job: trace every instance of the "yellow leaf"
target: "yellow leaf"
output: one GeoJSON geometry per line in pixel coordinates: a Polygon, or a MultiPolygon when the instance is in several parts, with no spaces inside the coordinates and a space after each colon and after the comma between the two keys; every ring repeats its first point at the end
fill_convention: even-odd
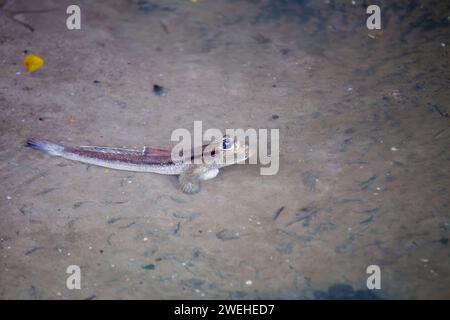
{"type": "Polygon", "coordinates": [[[44,64],[44,60],[40,57],[36,55],[32,54],[28,54],[28,55],[24,57],[23,64],[27,72],[32,72],[36,71],[41,68],[44,64]]]}

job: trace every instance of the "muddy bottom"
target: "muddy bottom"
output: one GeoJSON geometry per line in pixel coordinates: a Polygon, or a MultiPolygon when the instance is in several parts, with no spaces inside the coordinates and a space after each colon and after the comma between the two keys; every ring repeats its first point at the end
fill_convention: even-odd
{"type": "Polygon", "coordinates": [[[72,1],[16,1],[7,8],[12,11],[54,9],[47,12],[22,14],[15,17],[35,28],[34,33],[0,12],[0,299],[328,299],[333,298],[382,299],[450,298],[450,252],[448,242],[450,226],[450,110],[449,5],[444,2],[408,0],[385,3],[381,5],[382,30],[367,30],[366,4],[360,1],[184,1],[79,1],[82,15],[81,30],[67,30],[65,9],[72,1]],[[280,129],[280,166],[277,175],[262,176],[258,165],[241,165],[225,168],[215,179],[204,182],[200,193],[186,196],[179,189],[176,177],[111,170],[49,156],[23,147],[28,138],[39,137],[74,146],[83,145],[169,148],[172,131],[178,128],[192,129],[195,120],[202,120],[204,129],[251,128],[280,129]],[[45,66],[33,73],[27,73],[22,66],[25,49],[44,58],[45,66]],[[66,284],[70,264],[81,267],[81,289],[69,290],[66,284]],[[367,289],[368,266],[379,266],[382,289],[367,289]]]}

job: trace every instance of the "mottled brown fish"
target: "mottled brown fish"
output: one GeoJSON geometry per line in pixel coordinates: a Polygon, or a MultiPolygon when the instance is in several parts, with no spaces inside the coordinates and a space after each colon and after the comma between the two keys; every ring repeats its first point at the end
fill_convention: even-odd
{"type": "Polygon", "coordinates": [[[58,156],[67,159],[118,170],[122,170],[138,172],[148,172],[169,175],[178,175],[181,190],[186,193],[197,193],[200,189],[200,181],[212,179],[217,176],[220,168],[245,161],[251,154],[248,145],[244,141],[234,140],[225,135],[222,139],[214,141],[208,145],[204,145],[199,152],[192,150],[191,154],[180,160],[172,161],[171,151],[169,150],[145,147],[141,150],[121,148],[89,146],[71,147],[65,146],[41,139],[29,139],[25,146],[54,156],[58,156]],[[206,155],[205,150],[208,150],[208,156],[219,161],[207,162],[203,161],[197,164],[194,160],[199,157],[203,159],[206,155]]]}

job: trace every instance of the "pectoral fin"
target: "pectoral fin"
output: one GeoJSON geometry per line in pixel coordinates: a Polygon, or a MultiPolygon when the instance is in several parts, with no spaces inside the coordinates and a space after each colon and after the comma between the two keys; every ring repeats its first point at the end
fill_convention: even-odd
{"type": "Polygon", "coordinates": [[[181,190],[185,193],[189,194],[193,194],[199,192],[201,188],[200,185],[200,181],[198,177],[190,175],[189,173],[183,173],[179,175],[179,182],[181,190]]]}

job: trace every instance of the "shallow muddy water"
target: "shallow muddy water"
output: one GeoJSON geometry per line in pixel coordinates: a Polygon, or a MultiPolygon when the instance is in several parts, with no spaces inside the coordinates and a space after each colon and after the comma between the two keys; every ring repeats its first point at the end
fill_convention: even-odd
{"type": "Polygon", "coordinates": [[[385,299],[450,298],[450,253],[448,241],[450,226],[450,110],[449,5],[438,1],[381,1],[382,31],[371,31],[366,28],[366,1],[325,1],[131,1],[81,1],[82,29],[69,31],[65,26],[67,1],[19,1],[10,5],[14,10],[58,8],[45,13],[20,15],[20,19],[35,27],[34,33],[0,14],[0,264],[0,297],[4,299],[254,299],[316,299],[339,298],[385,299]],[[262,176],[257,165],[227,167],[214,179],[203,183],[201,193],[188,196],[179,190],[176,177],[109,170],[48,156],[22,147],[28,137],[41,137],[69,145],[170,147],[171,132],[178,128],[192,129],[194,121],[201,120],[204,128],[263,128],[280,130],[280,169],[276,175],[262,176]],[[21,65],[25,49],[46,59],[43,69],[27,74],[21,65]],[[366,268],[372,264],[381,267],[381,290],[368,290],[366,268]],[[67,266],[78,265],[81,270],[81,290],[67,290],[67,266]],[[164,95],[154,94],[154,84],[164,87],[164,95]]]}

